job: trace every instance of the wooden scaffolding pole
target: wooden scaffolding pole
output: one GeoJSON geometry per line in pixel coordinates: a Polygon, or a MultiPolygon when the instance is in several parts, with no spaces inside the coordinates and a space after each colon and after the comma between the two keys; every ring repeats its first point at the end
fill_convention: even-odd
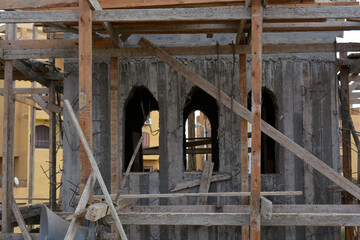
{"type": "MultiPolygon", "coordinates": [[[[240,126],[241,134],[240,138],[241,146],[241,192],[249,192],[249,178],[248,169],[249,165],[248,156],[248,124],[245,119],[241,118],[240,126]]],[[[240,104],[247,108],[247,84],[246,65],[247,63],[246,58],[246,54],[240,54],[239,57],[240,84],[240,104]]],[[[242,226],[242,239],[247,240],[249,239],[249,226],[242,226]]],[[[249,197],[242,197],[242,205],[249,205],[249,197]]]]}
{"type": "MultiPolygon", "coordinates": [[[[341,102],[342,136],[342,151],[343,173],[344,177],[352,181],[351,151],[351,119],[349,118],[350,114],[349,101],[349,66],[342,66],[340,69],[341,93],[341,102]]],[[[354,239],[354,227],[345,227],[345,234],[346,240],[354,239]]],[[[345,204],[354,204],[353,198],[351,194],[347,192],[344,193],[345,199],[345,204]]],[[[345,56],[347,55],[345,52],[345,56]]]]}
{"type": "MultiPolygon", "coordinates": [[[[56,113],[52,111],[50,111],[49,118],[49,174],[50,184],[49,195],[50,209],[54,211],[56,207],[56,113]]],[[[51,80],[49,90],[49,101],[54,104],[55,104],[55,82],[51,80]]]]}
{"type": "Polygon", "coordinates": [[[119,65],[118,58],[112,57],[110,60],[110,105],[111,111],[110,115],[111,119],[111,192],[116,193],[119,188],[120,175],[119,154],[119,134],[118,126],[119,122],[118,115],[119,88],[119,65]]]}
{"type": "Polygon", "coordinates": [[[252,134],[251,157],[251,177],[250,218],[250,240],[260,240],[260,202],[261,180],[261,132],[261,90],[262,68],[262,11],[261,0],[252,0],[252,24],[251,28],[252,40],[251,48],[252,56],[252,134]]]}
{"type": "MultiPolygon", "coordinates": [[[[13,61],[5,61],[4,72],[4,97],[3,130],[3,147],[2,170],[2,233],[8,233],[12,231],[10,220],[11,213],[12,209],[13,183],[14,167],[14,125],[15,103],[13,96],[14,81],[13,80],[13,61]]],[[[6,24],[6,40],[16,40],[16,24],[6,24]]]]}
{"type": "MultiPolygon", "coordinates": [[[[84,132],[87,141],[92,150],[92,10],[87,0],[80,0],[79,3],[79,119],[80,125],[84,132]]],[[[84,187],[91,171],[91,167],[84,147],[80,144],[80,186],[81,192],[84,187]]]]}

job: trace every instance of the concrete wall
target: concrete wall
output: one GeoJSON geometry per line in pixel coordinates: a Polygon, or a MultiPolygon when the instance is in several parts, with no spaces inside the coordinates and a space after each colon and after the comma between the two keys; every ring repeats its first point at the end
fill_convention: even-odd
{"type": "MultiPolygon", "coordinates": [[[[338,113],[336,104],[335,67],[332,61],[327,58],[308,57],[306,58],[269,56],[264,58],[263,67],[263,85],[275,94],[277,107],[277,128],[282,132],[339,171],[338,113]]],[[[168,193],[174,184],[200,178],[200,173],[184,173],[183,158],[183,114],[186,98],[194,86],[166,65],[154,58],[144,58],[140,59],[120,59],[119,67],[120,73],[119,112],[120,124],[119,128],[120,154],[120,170],[124,173],[124,133],[126,100],[134,86],[146,86],[159,103],[160,121],[160,145],[159,172],[147,173],[132,173],[124,190],[125,193],[168,193]]],[[[294,197],[279,197],[270,199],[276,204],[329,203],[340,203],[339,195],[327,192],[326,187],[330,182],[282,147],[277,146],[277,173],[262,175],[262,191],[293,190],[304,191],[304,196],[294,197]]],[[[211,183],[210,192],[240,191],[240,140],[239,117],[219,103],[219,127],[218,131],[219,147],[219,173],[227,173],[233,177],[230,181],[211,183]]],[[[110,120],[107,114],[109,110],[108,87],[108,62],[98,61],[94,65],[94,123],[94,151],[98,160],[104,177],[110,176],[109,144],[104,144],[110,139],[109,130],[110,120]]],[[[241,235],[241,227],[182,227],[133,226],[125,228],[131,239],[239,239],[241,235]]],[[[180,58],[188,67],[225,92],[230,95],[234,86],[235,100],[239,100],[239,86],[238,63],[233,61],[231,56],[221,56],[218,61],[216,57],[180,58]],[[234,67],[235,75],[231,76],[234,67]]],[[[71,196],[70,186],[67,180],[78,183],[77,147],[78,141],[66,111],[64,117],[64,126],[68,136],[72,136],[64,146],[64,209],[68,209],[71,196]]],[[[264,239],[303,239],[311,234],[313,239],[340,239],[340,228],[265,227],[262,232],[264,239]]],[[[69,99],[77,110],[77,66],[73,63],[69,63],[64,66],[73,73],[65,80],[65,98],[69,99]]],[[[180,199],[143,199],[133,203],[149,205],[168,204],[196,204],[196,198],[182,198],[180,199]]],[[[208,198],[208,204],[240,204],[240,198],[208,198]]],[[[251,75],[250,63],[248,63],[248,82],[251,75]]],[[[188,192],[198,192],[198,188],[192,188],[188,192]]]]}

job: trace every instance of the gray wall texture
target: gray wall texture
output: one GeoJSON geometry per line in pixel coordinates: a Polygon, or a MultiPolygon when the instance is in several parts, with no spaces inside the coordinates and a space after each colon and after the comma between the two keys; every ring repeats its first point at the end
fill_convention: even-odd
{"type": "MultiPolygon", "coordinates": [[[[340,171],[339,160],[339,136],[338,127],[339,113],[337,107],[336,69],[333,60],[325,56],[270,56],[264,56],[262,85],[274,94],[277,107],[276,128],[335,169],[340,171]]],[[[173,184],[200,178],[200,173],[184,172],[183,155],[183,112],[187,96],[195,86],[165,64],[155,58],[120,59],[119,68],[120,73],[119,110],[120,171],[124,173],[124,135],[126,102],[132,89],[137,86],[145,86],[159,102],[160,116],[160,171],[149,173],[132,173],[123,193],[168,193],[173,184]]],[[[294,197],[275,197],[270,199],[276,204],[332,204],[341,203],[339,194],[327,192],[326,187],[332,183],[284,148],[277,144],[276,149],[277,174],[262,174],[262,191],[303,191],[305,195],[294,197]]],[[[93,106],[94,154],[106,182],[110,187],[110,134],[109,95],[109,69],[108,60],[94,60],[93,86],[94,96],[93,106]]],[[[240,191],[240,118],[218,102],[219,114],[219,127],[218,131],[219,147],[219,173],[225,173],[232,176],[231,180],[211,184],[210,192],[240,191]]],[[[234,99],[239,102],[239,78],[237,57],[234,62],[232,56],[184,57],[178,59],[190,68],[229,95],[234,91],[234,99]]],[[[241,227],[189,227],[127,226],[126,230],[130,239],[241,239],[241,227]]],[[[64,112],[64,142],[63,205],[65,211],[73,208],[71,189],[79,182],[78,149],[79,143],[67,112],[64,112]]],[[[340,228],[327,227],[263,227],[262,232],[263,239],[336,239],[340,239],[340,228]]],[[[66,71],[71,73],[65,80],[64,97],[70,101],[77,111],[78,80],[77,63],[69,60],[66,64],[66,71]]],[[[146,199],[133,203],[148,205],[196,204],[196,198],[182,198],[178,199],[146,199]]],[[[208,204],[222,205],[227,204],[241,204],[241,198],[214,198],[208,198],[208,204]]],[[[251,85],[251,64],[248,60],[248,92],[251,85]]],[[[191,192],[198,192],[198,188],[185,190],[191,192]]]]}

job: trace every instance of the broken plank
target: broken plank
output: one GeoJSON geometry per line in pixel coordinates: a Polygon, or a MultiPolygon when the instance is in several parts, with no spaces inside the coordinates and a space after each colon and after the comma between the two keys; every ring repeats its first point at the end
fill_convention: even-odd
{"type": "MultiPolygon", "coordinates": [[[[191,181],[175,184],[172,186],[172,190],[169,192],[174,192],[190,188],[195,187],[200,185],[200,179],[195,180],[191,181]]],[[[231,179],[231,176],[227,174],[223,174],[219,175],[215,175],[211,176],[211,182],[223,181],[231,179]]]]}
{"type": "Polygon", "coordinates": [[[12,211],[18,223],[18,225],[22,233],[24,239],[27,240],[32,240],[32,238],[29,233],[26,227],[26,225],[22,215],[20,211],[16,202],[12,196],[13,203],[12,201],[12,211]]]}
{"type": "MultiPolygon", "coordinates": [[[[161,49],[154,45],[143,37],[138,44],[154,52],[157,56],[159,58],[178,72],[184,77],[192,82],[220,102],[240,116],[247,120],[248,122],[252,122],[251,116],[251,112],[236,101],[234,101],[226,94],[218,89],[206,80],[188,68],[179,61],[172,57],[161,49]]],[[[261,119],[261,131],[263,132],[307,163],[335,183],[342,187],[358,199],[360,199],[360,189],[354,184],[342,176],[336,171],[299,145],[279,131],[261,119]]]]}
{"type": "MultiPolygon", "coordinates": [[[[214,164],[213,162],[205,161],[204,164],[204,166],[202,174],[200,181],[199,193],[206,193],[209,191],[211,180],[214,164]]],[[[205,204],[207,200],[207,196],[202,196],[204,197],[199,197],[197,200],[197,205],[205,205],[205,204]]]]}

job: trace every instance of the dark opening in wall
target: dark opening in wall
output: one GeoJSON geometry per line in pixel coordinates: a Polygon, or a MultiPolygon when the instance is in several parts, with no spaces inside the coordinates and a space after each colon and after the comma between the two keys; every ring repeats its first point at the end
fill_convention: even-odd
{"type": "Polygon", "coordinates": [[[130,94],[125,109],[125,152],[124,171],[126,170],[139,140],[143,135],[143,143],[136,157],[131,170],[135,172],[150,171],[158,166],[159,152],[159,144],[158,140],[159,134],[159,108],[158,103],[149,90],[144,87],[135,87],[130,94]],[[155,156],[156,157],[150,158],[143,155],[155,156]]]}
{"type": "Polygon", "coordinates": [[[49,148],[49,127],[44,125],[39,125],[35,127],[35,148],[49,148]]]}
{"type": "Polygon", "coordinates": [[[202,90],[195,86],[190,93],[185,105],[183,113],[184,125],[183,134],[184,132],[183,149],[183,158],[185,170],[189,171],[194,170],[202,170],[203,162],[206,160],[214,162],[214,171],[219,171],[219,161],[218,132],[219,121],[218,120],[218,107],[215,99],[202,90]]]}
{"type": "MultiPolygon", "coordinates": [[[[277,173],[276,158],[276,142],[265,134],[261,132],[261,173],[264,174],[277,173]]],[[[266,88],[262,88],[262,96],[261,115],[262,119],[272,126],[276,128],[276,117],[277,107],[275,103],[275,97],[273,93],[266,88]]],[[[251,92],[249,92],[248,97],[248,108],[251,112],[251,92]]]]}

